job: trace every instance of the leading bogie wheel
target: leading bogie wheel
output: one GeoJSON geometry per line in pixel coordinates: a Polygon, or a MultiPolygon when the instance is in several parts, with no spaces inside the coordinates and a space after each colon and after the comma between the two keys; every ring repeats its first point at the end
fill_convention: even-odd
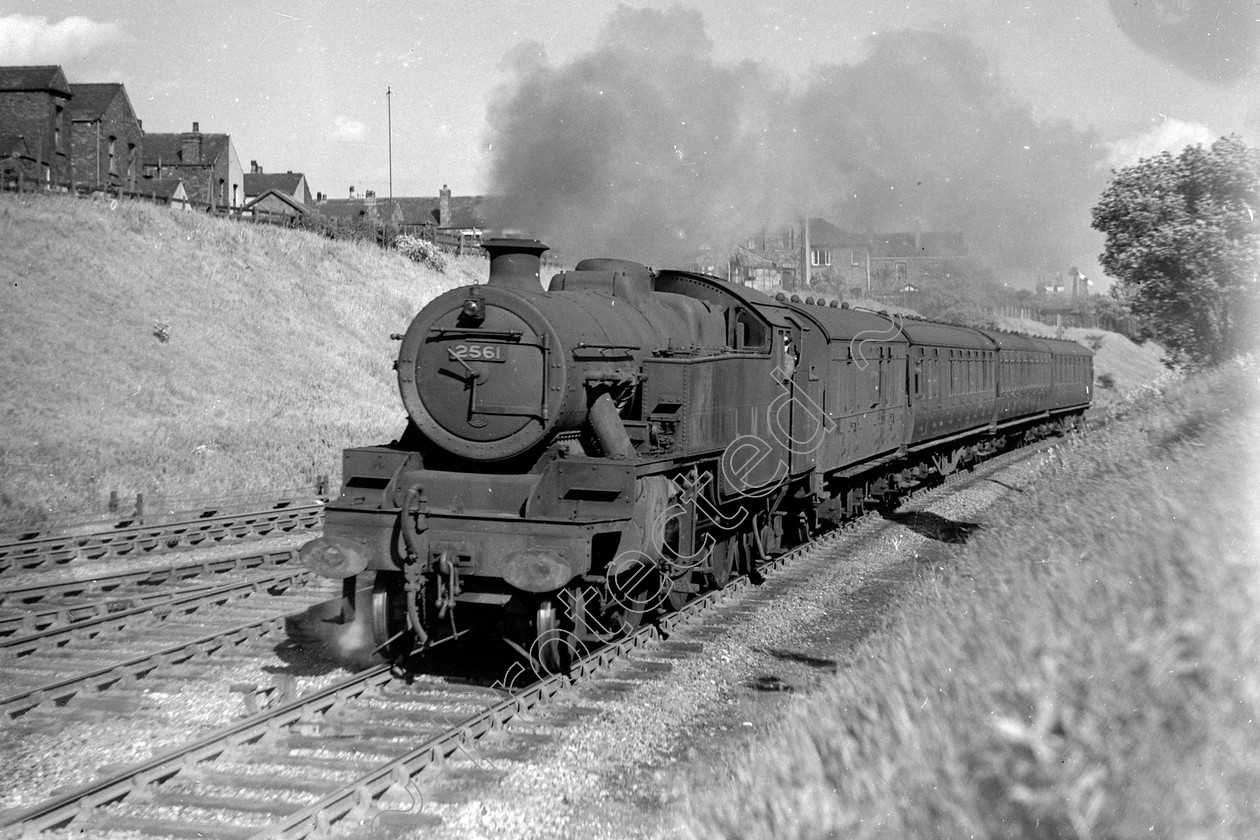
{"type": "Polygon", "coordinates": [[[403,573],[378,571],[373,585],[371,608],[373,643],[378,652],[387,659],[394,659],[404,656],[412,650],[415,635],[408,626],[405,581],[403,573]]]}
{"type": "Polygon", "coordinates": [[[707,573],[705,574],[707,584],[710,588],[719,590],[725,587],[729,581],[738,551],[738,535],[732,535],[716,541],[711,547],[707,573]]]}
{"type": "Polygon", "coordinates": [[[551,675],[567,671],[571,654],[569,634],[562,629],[556,605],[551,599],[544,599],[539,605],[535,619],[535,640],[531,654],[536,661],[538,670],[544,675],[551,675]]]}

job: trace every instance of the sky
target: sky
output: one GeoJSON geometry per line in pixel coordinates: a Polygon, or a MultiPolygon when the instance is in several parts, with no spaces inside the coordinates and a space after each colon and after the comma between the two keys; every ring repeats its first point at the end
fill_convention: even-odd
{"type": "Polygon", "coordinates": [[[1113,167],[1231,133],[1260,144],[1260,4],[1254,0],[1060,0],[1054,3],[987,0],[792,0],[605,3],[598,0],[485,0],[339,3],[223,0],[156,4],[137,0],[0,0],[0,64],[61,64],[71,82],[123,82],[146,131],[229,132],[244,166],[305,172],[311,189],[344,198],[352,187],[389,194],[400,195],[434,195],[444,183],[457,195],[491,193],[510,197],[509,226],[573,248],[596,243],[597,251],[657,263],[761,228],[816,214],[851,230],[961,230],[996,269],[1021,277],[1095,264],[1102,240],[1089,229],[1089,209],[1113,167]]]}

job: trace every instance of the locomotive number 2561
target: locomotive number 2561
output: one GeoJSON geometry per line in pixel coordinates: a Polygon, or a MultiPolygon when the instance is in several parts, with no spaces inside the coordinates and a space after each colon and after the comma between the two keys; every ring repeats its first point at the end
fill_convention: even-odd
{"type": "Polygon", "coordinates": [[[459,344],[451,348],[451,352],[455,357],[463,359],[478,359],[496,361],[504,361],[503,347],[499,345],[477,344],[459,344]]]}

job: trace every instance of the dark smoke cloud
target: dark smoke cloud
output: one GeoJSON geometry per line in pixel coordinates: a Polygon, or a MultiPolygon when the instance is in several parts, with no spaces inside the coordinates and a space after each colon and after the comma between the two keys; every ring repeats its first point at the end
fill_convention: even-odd
{"type": "Polygon", "coordinates": [[[514,58],[513,79],[490,110],[494,192],[508,198],[501,224],[539,236],[567,257],[606,255],[637,259],[659,266],[681,264],[701,246],[724,248],[770,225],[792,222],[807,211],[855,231],[962,230],[976,253],[993,267],[1027,277],[1040,271],[1061,270],[1099,249],[1089,230],[1089,208],[1104,185],[1103,151],[1091,135],[1062,124],[1042,123],[1006,95],[972,45],[960,38],[917,32],[890,33],[873,39],[868,57],[856,65],[825,66],[795,85],[763,65],[716,63],[700,14],[679,9],[662,12],[619,8],[590,52],[563,66],[551,66],[535,47],[521,50],[514,58]]]}
{"type": "Polygon", "coordinates": [[[1260,63],[1260,9],[1254,0],[1108,0],[1120,30],[1141,48],[1203,81],[1223,85],[1234,83],[1249,75],[1260,63]]]}

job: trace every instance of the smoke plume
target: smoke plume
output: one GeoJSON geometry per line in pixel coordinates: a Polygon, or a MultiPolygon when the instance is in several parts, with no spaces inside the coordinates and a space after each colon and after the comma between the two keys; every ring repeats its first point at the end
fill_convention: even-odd
{"type": "Polygon", "coordinates": [[[562,66],[551,65],[536,46],[523,47],[514,55],[511,81],[500,91],[489,115],[493,191],[506,199],[498,224],[540,237],[567,258],[602,255],[637,259],[656,266],[681,265],[704,246],[722,250],[771,226],[794,223],[805,214],[824,217],[854,232],[928,230],[963,231],[973,252],[995,269],[1027,277],[1044,270],[1062,270],[1099,248],[1089,229],[1089,208],[1105,184],[1104,149],[1090,133],[1035,119],[1028,108],[1013,102],[974,47],[958,36],[900,31],[872,38],[866,58],[857,64],[818,67],[804,80],[790,80],[763,64],[716,62],[699,13],[678,9],[659,11],[620,7],[589,52],[562,66]]]}
{"type": "Polygon", "coordinates": [[[1178,67],[1195,78],[1219,85],[1228,85],[1247,77],[1260,63],[1260,12],[1254,0],[1144,0],[1140,3],[1129,0],[1109,0],[1109,5],[1120,29],[1136,44],[1149,53],[1178,67]]]}

